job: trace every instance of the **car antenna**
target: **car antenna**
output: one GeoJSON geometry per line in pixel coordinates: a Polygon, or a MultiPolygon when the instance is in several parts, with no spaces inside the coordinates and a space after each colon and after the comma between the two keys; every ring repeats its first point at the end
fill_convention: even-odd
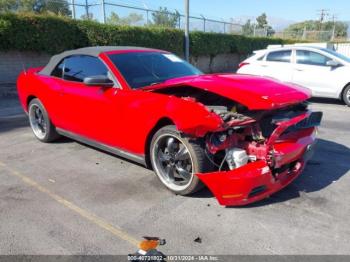
{"type": "Polygon", "coordinates": [[[21,52],[17,52],[17,54],[21,63],[23,71],[24,71],[24,74],[28,74],[27,73],[24,62],[23,61],[22,57],[20,53],[21,52]]]}

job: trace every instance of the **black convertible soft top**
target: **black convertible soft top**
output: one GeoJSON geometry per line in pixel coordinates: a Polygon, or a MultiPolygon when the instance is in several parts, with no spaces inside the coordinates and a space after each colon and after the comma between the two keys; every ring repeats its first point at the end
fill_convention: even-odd
{"type": "Polygon", "coordinates": [[[40,74],[50,76],[52,72],[58,63],[59,63],[66,57],[74,55],[80,55],[99,56],[99,54],[110,51],[127,50],[155,50],[153,49],[145,48],[141,47],[125,46],[97,46],[93,47],[86,47],[73,50],[65,51],[59,54],[52,56],[52,57],[48,63],[40,72],[40,74]]]}

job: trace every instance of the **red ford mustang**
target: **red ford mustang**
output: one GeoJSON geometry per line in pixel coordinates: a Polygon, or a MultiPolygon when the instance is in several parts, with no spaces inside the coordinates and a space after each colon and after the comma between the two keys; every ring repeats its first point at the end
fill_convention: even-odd
{"type": "Polygon", "coordinates": [[[311,152],[315,139],[316,127],[320,124],[322,113],[308,111],[306,101],[310,96],[306,90],[269,79],[244,75],[222,74],[206,75],[171,53],[159,50],[131,47],[91,47],[64,52],[51,58],[50,62],[43,68],[32,68],[20,74],[17,85],[21,104],[28,114],[31,127],[39,141],[50,142],[63,135],[145,165],[152,167],[163,184],[176,194],[187,195],[207,186],[222,205],[244,205],[265,198],[289,184],[301,173],[311,152]]]}

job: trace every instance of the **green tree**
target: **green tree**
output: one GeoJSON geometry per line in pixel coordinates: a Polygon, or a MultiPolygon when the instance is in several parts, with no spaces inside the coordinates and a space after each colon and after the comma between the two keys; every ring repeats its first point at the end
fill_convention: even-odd
{"type": "Polygon", "coordinates": [[[137,24],[137,23],[142,21],[143,19],[143,15],[135,13],[131,13],[127,16],[122,18],[119,17],[117,13],[113,12],[111,12],[111,14],[106,20],[106,22],[110,24],[121,25],[132,25],[137,24]]]}
{"type": "Polygon", "coordinates": [[[19,1],[15,0],[0,0],[0,12],[6,12],[16,10],[17,6],[17,2],[19,1]]]}
{"type": "Polygon", "coordinates": [[[56,14],[58,15],[71,16],[71,12],[69,6],[68,0],[56,0],[52,1],[38,0],[0,0],[0,11],[5,12],[11,11],[22,12],[50,13],[56,14]]]}
{"type": "Polygon", "coordinates": [[[262,13],[261,15],[256,18],[257,26],[258,29],[265,29],[266,31],[266,36],[271,36],[275,34],[275,30],[268,24],[267,17],[266,13],[262,13]]]}
{"type": "Polygon", "coordinates": [[[262,13],[261,15],[256,18],[257,26],[257,28],[262,29],[267,27],[268,25],[267,17],[266,13],[262,13]]]}
{"type": "Polygon", "coordinates": [[[152,13],[152,18],[153,22],[152,24],[154,25],[167,27],[176,28],[177,25],[180,17],[180,15],[178,11],[172,12],[174,13],[167,11],[169,10],[165,7],[160,7],[158,11],[152,13]]]}
{"type": "Polygon", "coordinates": [[[243,35],[249,36],[253,35],[254,31],[254,25],[249,18],[244,25],[242,27],[242,31],[243,35]]]}

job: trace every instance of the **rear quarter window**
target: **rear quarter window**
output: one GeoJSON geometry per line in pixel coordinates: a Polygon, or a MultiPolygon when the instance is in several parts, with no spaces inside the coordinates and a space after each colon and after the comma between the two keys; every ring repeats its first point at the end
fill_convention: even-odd
{"type": "Polygon", "coordinates": [[[64,60],[62,60],[54,69],[51,74],[51,76],[58,77],[58,78],[62,78],[63,76],[64,60]]]}

